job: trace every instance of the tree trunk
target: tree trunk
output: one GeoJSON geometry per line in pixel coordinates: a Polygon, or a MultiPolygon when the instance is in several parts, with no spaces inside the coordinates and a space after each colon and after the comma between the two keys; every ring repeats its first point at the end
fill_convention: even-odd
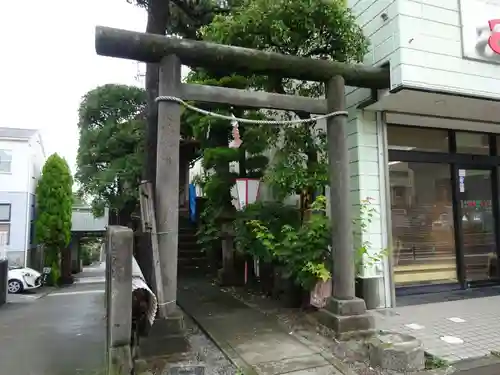
{"type": "Polygon", "coordinates": [[[72,270],[71,263],[72,265],[71,256],[71,245],[68,245],[68,246],[61,250],[61,273],[60,282],[62,285],[66,285],[74,283],[73,282],[72,270]]]}

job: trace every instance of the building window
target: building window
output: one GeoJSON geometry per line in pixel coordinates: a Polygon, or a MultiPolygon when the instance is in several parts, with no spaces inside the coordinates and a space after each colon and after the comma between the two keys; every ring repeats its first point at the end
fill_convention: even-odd
{"type": "Polygon", "coordinates": [[[30,223],[30,228],[29,243],[30,245],[34,245],[35,243],[35,223],[36,222],[32,221],[30,223]]]}
{"type": "Polygon", "coordinates": [[[11,210],[11,204],[0,204],[0,245],[9,245],[10,239],[10,230],[11,210]]]}
{"type": "Polygon", "coordinates": [[[452,282],[457,280],[455,250],[451,174],[449,164],[443,164],[390,161],[389,166],[391,197],[391,209],[394,263],[395,267],[395,281],[397,285],[428,283],[452,282]]]}
{"type": "Polygon", "coordinates": [[[456,149],[457,153],[473,154],[480,155],[489,155],[490,153],[489,138],[488,134],[477,133],[461,132],[456,132],[456,149]]]}
{"type": "Polygon", "coordinates": [[[9,150],[0,150],[0,173],[11,173],[12,156],[12,152],[9,150]]]}
{"type": "Polygon", "coordinates": [[[389,150],[412,151],[441,152],[449,152],[448,130],[421,128],[417,128],[404,126],[388,125],[387,128],[387,138],[389,150]]]}

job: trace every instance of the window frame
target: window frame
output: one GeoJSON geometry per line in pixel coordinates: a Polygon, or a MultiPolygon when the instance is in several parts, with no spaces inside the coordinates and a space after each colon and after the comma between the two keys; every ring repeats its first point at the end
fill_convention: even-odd
{"type": "Polygon", "coordinates": [[[1,167],[0,168],[0,174],[11,174],[12,172],[12,162],[13,156],[12,158],[13,152],[11,149],[0,149],[0,152],[3,152],[10,156],[10,160],[2,160],[1,156],[0,159],[0,166],[4,163],[8,163],[8,171],[3,171],[1,167]]]}
{"type": "Polygon", "coordinates": [[[11,225],[12,211],[12,207],[11,203],[0,203],[0,207],[8,207],[8,218],[6,219],[0,217],[0,225],[6,225],[7,227],[7,240],[5,244],[7,247],[10,243],[11,225]]]}

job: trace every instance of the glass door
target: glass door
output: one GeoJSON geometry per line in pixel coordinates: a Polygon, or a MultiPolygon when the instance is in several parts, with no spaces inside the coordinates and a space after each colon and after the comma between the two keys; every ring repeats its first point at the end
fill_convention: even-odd
{"type": "Polygon", "coordinates": [[[460,223],[458,237],[461,243],[464,277],[466,282],[484,281],[496,278],[497,251],[495,230],[496,226],[493,211],[493,171],[489,169],[474,169],[458,168],[458,216],[460,223]]]}

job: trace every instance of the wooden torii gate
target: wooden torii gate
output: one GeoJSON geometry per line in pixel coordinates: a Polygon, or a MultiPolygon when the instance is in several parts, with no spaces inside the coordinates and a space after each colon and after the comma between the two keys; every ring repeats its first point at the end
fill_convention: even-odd
{"type": "MultiPolygon", "coordinates": [[[[321,315],[323,323],[333,328],[340,338],[348,337],[354,334],[373,330],[373,319],[366,311],[365,301],[355,297],[355,274],[351,209],[349,197],[349,160],[346,138],[345,85],[377,89],[389,88],[390,76],[387,69],[286,55],[244,48],[162,36],[98,26],[95,34],[96,51],[100,55],[160,64],[159,95],[203,102],[222,103],[237,106],[307,112],[313,114],[342,113],[327,119],[327,134],[329,161],[331,218],[336,220],[332,233],[333,293],[321,315]],[[181,83],[181,64],[192,67],[211,68],[224,66],[238,74],[276,74],[286,78],[324,82],[326,86],[326,99],[322,99],[181,83]]],[[[159,296],[160,315],[164,318],[175,313],[177,286],[179,148],[181,104],[174,101],[160,101],[159,108],[157,150],[157,167],[155,200],[160,263],[162,292],[159,296]]]]}

